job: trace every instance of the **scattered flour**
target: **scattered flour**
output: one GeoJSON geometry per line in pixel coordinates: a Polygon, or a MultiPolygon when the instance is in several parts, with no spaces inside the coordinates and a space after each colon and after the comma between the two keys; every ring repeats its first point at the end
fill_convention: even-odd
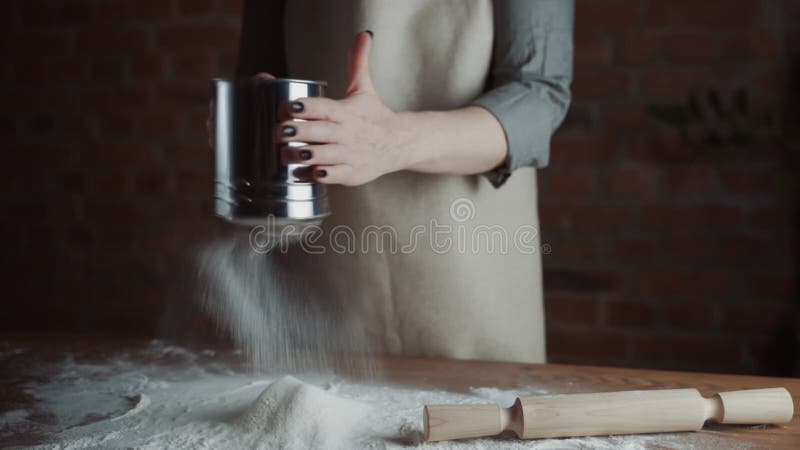
{"type": "Polygon", "coordinates": [[[399,449],[403,448],[442,449],[641,449],[742,448],[719,433],[681,433],[524,441],[508,437],[429,443],[422,441],[422,406],[427,403],[483,403],[491,401],[507,404],[518,395],[539,395],[547,393],[532,387],[504,390],[482,387],[463,393],[356,382],[334,376],[307,375],[296,378],[253,374],[226,366],[199,353],[167,347],[155,341],[147,350],[110,359],[100,364],[66,360],[56,365],[40,367],[25,391],[38,400],[32,409],[8,411],[1,416],[6,425],[0,433],[0,448],[21,432],[30,433],[39,444],[27,448],[68,450],[132,448],[143,449],[399,449]]]}

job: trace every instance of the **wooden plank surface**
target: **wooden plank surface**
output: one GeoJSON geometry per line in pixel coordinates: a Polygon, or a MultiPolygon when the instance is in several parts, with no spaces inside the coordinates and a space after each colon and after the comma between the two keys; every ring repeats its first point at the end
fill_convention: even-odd
{"type": "Polygon", "coordinates": [[[465,392],[469,387],[490,386],[501,388],[533,387],[555,393],[579,393],[645,389],[696,388],[705,396],[722,391],[775,387],[786,387],[792,395],[795,406],[793,422],[783,425],[758,426],[708,425],[700,433],[705,433],[728,442],[731,447],[775,449],[800,449],[800,379],[687,372],[550,364],[524,364],[482,361],[468,361],[394,357],[384,358],[384,378],[393,382],[416,387],[433,387],[465,392]]]}
{"type": "MultiPolygon", "coordinates": [[[[751,426],[711,425],[700,432],[710,437],[705,442],[715,442],[714,448],[800,449],[800,421],[797,414],[800,409],[800,379],[795,379],[700,373],[550,364],[525,364],[485,361],[474,361],[397,357],[385,357],[377,360],[382,367],[381,381],[421,388],[436,388],[463,392],[472,387],[533,388],[555,393],[603,392],[625,390],[675,388],[697,388],[705,395],[723,391],[784,386],[792,393],[795,406],[794,420],[790,424],[773,426],[751,426]]],[[[0,359],[0,404],[0,408],[21,408],[31,399],[18,387],[24,385],[25,368],[62,359],[67,352],[73,358],[92,360],[107,360],[122,352],[130,355],[148,345],[147,341],[110,339],[86,336],[44,335],[5,335],[0,338],[0,349],[27,348],[25,354],[0,359]]],[[[234,366],[241,365],[241,358],[220,350],[213,358],[204,358],[204,362],[234,366]]],[[[158,364],[169,364],[169,360],[159,359],[158,364]]]]}

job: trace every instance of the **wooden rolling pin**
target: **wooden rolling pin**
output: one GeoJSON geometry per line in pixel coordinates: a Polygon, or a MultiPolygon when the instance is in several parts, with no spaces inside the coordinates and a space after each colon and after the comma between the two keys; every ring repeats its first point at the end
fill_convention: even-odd
{"type": "Polygon", "coordinates": [[[762,424],[785,423],[791,421],[794,407],[792,397],[784,387],[723,392],[706,399],[695,389],[676,389],[559,395],[518,398],[511,408],[503,408],[495,404],[477,405],[426,405],[424,409],[424,425],[426,440],[433,441],[491,436],[510,430],[522,439],[686,431],[700,430],[707,420],[728,424],[762,424]]]}

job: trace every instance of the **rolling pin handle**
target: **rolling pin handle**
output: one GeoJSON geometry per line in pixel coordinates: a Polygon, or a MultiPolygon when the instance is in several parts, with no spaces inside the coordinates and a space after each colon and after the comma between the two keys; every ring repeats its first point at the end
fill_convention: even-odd
{"type": "MultiPolygon", "coordinates": [[[[756,389],[726,392],[722,392],[707,400],[716,400],[719,404],[715,417],[707,417],[719,423],[730,424],[770,424],[787,423],[791,421],[794,413],[794,404],[790,393],[784,388],[771,388],[767,389],[756,389]]],[[[707,406],[706,411],[710,411],[707,406]]]]}

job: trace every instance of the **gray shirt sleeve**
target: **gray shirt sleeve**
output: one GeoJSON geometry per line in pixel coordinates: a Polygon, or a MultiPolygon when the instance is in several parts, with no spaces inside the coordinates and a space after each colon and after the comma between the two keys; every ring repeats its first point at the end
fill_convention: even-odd
{"type": "Polygon", "coordinates": [[[485,174],[495,187],[502,185],[508,178],[513,170],[524,166],[545,167],[549,161],[551,135],[564,119],[570,102],[570,84],[572,77],[574,0],[494,0],[494,48],[488,90],[472,103],[488,110],[498,119],[505,133],[508,149],[506,161],[497,168],[485,174]]]}

